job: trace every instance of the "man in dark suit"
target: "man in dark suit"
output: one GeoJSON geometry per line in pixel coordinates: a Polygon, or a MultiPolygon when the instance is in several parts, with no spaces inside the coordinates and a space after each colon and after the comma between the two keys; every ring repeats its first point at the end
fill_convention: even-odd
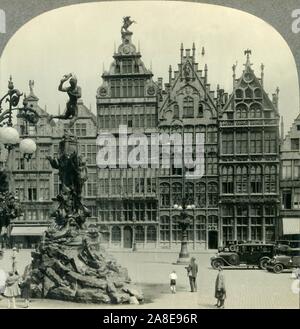
{"type": "Polygon", "coordinates": [[[186,268],[188,272],[189,279],[191,290],[191,292],[196,292],[197,290],[197,284],[196,280],[198,271],[198,266],[194,257],[192,257],[190,263],[186,268]]]}

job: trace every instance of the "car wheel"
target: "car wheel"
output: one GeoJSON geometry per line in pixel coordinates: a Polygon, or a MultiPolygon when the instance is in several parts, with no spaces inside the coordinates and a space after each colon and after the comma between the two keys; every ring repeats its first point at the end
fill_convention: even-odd
{"type": "Polygon", "coordinates": [[[224,266],[224,262],[220,259],[215,259],[217,260],[213,260],[211,263],[211,267],[212,265],[213,269],[218,269],[220,267],[224,266]]]}
{"type": "Polygon", "coordinates": [[[273,267],[273,271],[276,273],[281,273],[282,272],[284,268],[282,264],[277,264],[273,267]]]}
{"type": "Polygon", "coordinates": [[[237,248],[236,245],[230,245],[229,248],[230,251],[235,252],[237,248]]]}
{"type": "Polygon", "coordinates": [[[265,270],[268,262],[269,262],[269,259],[267,258],[263,258],[265,259],[261,259],[259,263],[259,266],[260,268],[265,270]]]}

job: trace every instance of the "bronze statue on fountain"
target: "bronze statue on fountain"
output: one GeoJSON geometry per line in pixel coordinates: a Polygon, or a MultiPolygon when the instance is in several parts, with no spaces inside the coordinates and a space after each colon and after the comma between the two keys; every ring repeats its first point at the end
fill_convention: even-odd
{"type": "Polygon", "coordinates": [[[52,215],[55,219],[56,225],[55,230],[47,231],[48,238],[62,238],[70,235],[70,231],[82,230],[86,219],[91,213],[82,201],[82,191],[84,184],[87,179],[87,170],[85,161],[78,153],[78,145],[77,138],[73,135],[66,132],[59,144],[59,153],[57,159],[49,156],[47,158],[53,168],[59,170],[59,177],[62,187],[60,193],[53,199],[60,204],[52,215]]]}
{"type": "Polygon", "coordinates": [[[61,190],[54,200],[58,202],[58,206],[51,215],[54,219],[54,223],[46,232],[43,240],[36,251],[32,252],[32,268],[31,272],[33,297],[41,298],[41,297],[78,302],[103,303],[124,303],[139,304],[143,299],[143,294],[131,282],[126,268],[120,266],[113,257],[108,254],[104,247],[100,245],[101,239],[97,226],[87,228],[85,223],[90,214],[89,209],[83,204],[82,195],[83,187],[88,177],[86,163],[78,151],[78,141],[76,137],[66,130],[60,142],[57,157],[47,157],[52,167],[58,170],[59,178],[61,185],[61,190]]]}

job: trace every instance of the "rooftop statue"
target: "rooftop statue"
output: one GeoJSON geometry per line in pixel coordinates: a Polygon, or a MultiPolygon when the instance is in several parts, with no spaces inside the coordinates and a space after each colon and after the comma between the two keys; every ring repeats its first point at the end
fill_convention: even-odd
{"type": "Polygon", "coordinates": [[[126,16],[124,17],[123,18],[123,24],[121,28],[122,39],[126,34],[131,33],[133,32],[128,31],[128,28],[134,23],[136,23],[136,21],[130,19],[130,16],[126,16]]]}

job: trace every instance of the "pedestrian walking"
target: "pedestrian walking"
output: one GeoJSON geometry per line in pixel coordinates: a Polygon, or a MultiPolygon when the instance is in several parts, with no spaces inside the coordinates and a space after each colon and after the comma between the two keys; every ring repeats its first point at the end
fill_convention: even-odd
{"type": "Polygon", "coordinates": [[[16,260],[18,252],[16,247],[13,247],[12,252],[12,270],[14,273],[17,269],[17,260],[16,260]]]}
{"type": "Polygon", "coordinates": [[[31,271],[32,267],[30,263],[29,265],[26,266],[22,277],[22,281],[20,285],[21,291],[21,296],[24,300],[24,307],[27,308],[29,307],[31,294],[31,271]]]}
{"type": "Polygon", "coordinates": [[[187,272],[189,279],[190,284],[191,292],[196,292],[197,290],[197,280],[196,282],[198,270],[198,266],[194,257],[192,257],[190,261],[190,264],[186,267],[187,271],[187,272]]]}
{"type": "Polygon", "coordinates": [[[217,306],[219,308],[224,308],[224,304],[226,296],[225,280],[222,267],[219,267],[218,270],[219,271],[216,279],[215,286],[215,297],[217,300],[217,304],[214,306],[217,306]]]}
{"type": "Polygon", "coordinates": [[[170,281],[170,289],[172,293],[176,293],[176,287],[177,275],[175,270],[174,270],[170,273],[169,277],[170,281]]]}
{"type": "Polygon", "coordinates": [[[15,299],[16,297],[20,295],[19,281],[20,279],[19,275],[11,271],[9,274],[8,278],[6,280],[5,285],[4,296],[8,298],[8,308],[16,308],[15,299]]]}

